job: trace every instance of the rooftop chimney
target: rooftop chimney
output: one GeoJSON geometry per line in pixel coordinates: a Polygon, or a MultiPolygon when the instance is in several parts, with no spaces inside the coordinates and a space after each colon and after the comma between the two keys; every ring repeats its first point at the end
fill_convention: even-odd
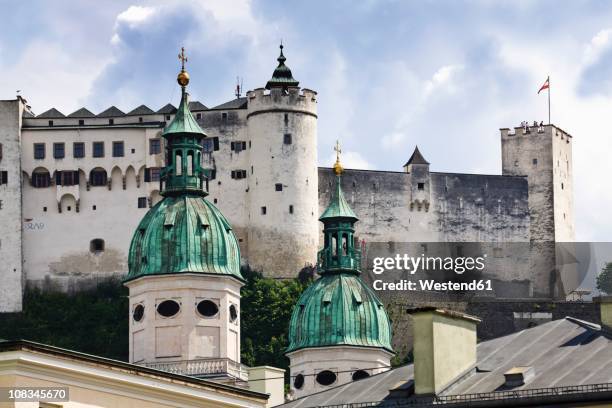
{"type": "Polygon", "coordinates": [[[415,395],[434,395],[438,394],[476,366],[476,326],[481,320],[477,318],[466,314],[431,307],[408,310],[413,315],[414,363],[415,395]]]}
{"type": "Polygon", "coordinates": [[[602,328],[607,330],[612,331],[612,296],[600,296],[598,297],[594,297],[593,301],[600,304],[600,315],[602,328]]]}

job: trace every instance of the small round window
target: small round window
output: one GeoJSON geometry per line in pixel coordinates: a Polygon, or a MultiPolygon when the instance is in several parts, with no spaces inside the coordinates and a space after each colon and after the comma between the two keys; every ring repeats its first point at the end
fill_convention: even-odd
{"type": "Polygon", "coordinates": [[[200,315],[207,317],[211,317],[215,316],[218,312],[219,310],[217,304],[210,300],[201,300],[197,305],[197,310],[200,315]]]}
{"type": "Polygon", "coordinates": [[[172,300],[166,300],[162,302],[157,306],[157,311],[161,316],[166,317],[171,317],[175,315],[179,312],[180,308],[180,306],[176,301],[172,300]]]}
{"type": "Polygon", "coordinates": [[[329,370],[325,370],[320,372],[319,372],[316,377],[316,381],[320,384],[326,386],[328,386],[332,384],[336,381],[336,374],[329,370]]]}
{"type": "Polygon", "coordinates": [[[352,376],[353,381],[355,381],[363,379],[368,377],[371,375],[366,371],[362,370],[358,370],[354,372],[352,376]]]}
{"type": "Polygon", "coordinates": [[[293,384],[296,389],[300,389],[303,387],[304,383],[304,376],[301,374],[299,374],[295,376],[293,384]]]}
{"type": "Polygon", "coordinates": [[[144,313],[144,306],[141,304],[137,304],[139,305],[136,305],[133,311],[133,317],[134,321],[139,322],[143,319],[144,313]]]}
{"type": "Polygon", "coordinates": [[[231,304],[229,308],[230,322],[236,322],[236,321],[238,317],[238,313],[237,309],[235,305],[231,304]]]}

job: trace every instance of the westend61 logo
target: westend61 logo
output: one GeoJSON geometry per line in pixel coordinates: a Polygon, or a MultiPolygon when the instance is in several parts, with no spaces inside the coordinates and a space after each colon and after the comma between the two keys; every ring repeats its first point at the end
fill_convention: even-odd
{"type": "MultiPolygon", "coordinates": [[[[416,257],[405,254],[397,254],[393,257],[374,257],[372,271],[376,276],[388,271],[407,272],[412,276],[419,271],[428,272],[453,272],[459,276],[467,272],[482,272],[485,268],[486,254],[475,257],[449,257],[420,255],[416,257]]],[[[411,280],[404,279],[392,282],[386,282],[377,278],[373,283],[373,288],[378,291],[383,290],[413,290],[436,291],[492,291],[492,285],[491,280],[477,280],[457,282],[451,280],[441,281],[434,279],[420,279],[416,282],[411,280]]]]}

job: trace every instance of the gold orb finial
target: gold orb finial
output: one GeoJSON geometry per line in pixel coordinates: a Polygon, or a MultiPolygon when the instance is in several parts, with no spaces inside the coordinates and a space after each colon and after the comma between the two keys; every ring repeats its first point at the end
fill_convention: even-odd
{"type": "Polygon", "coordinates": [[[340,145],[338,139],[334,148],[336,152],[336,161],[333,167],[334,172],[338,177],[342,174],[344,170],[340,162],[340,155],[342,151],[341,150],[340,145]]]}
{"type": "Polygon", "coordinates": [[[181,87],[186,87],[188,84],[190,79],[189,75],[185,70],[185,64],[188,60],[188,59],[185,53],[184,47],[181,47],[181,51],[178,55],[178,58],[181,62],[181,70],[177,77],[177,81],[181,87]]]}

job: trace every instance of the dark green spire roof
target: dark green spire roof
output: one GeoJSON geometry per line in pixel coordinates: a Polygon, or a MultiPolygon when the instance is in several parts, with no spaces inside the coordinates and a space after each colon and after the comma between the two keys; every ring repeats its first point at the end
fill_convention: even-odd
{"type": "Polygon", "coordinates": [[[206,135],[193,116],[189,108],[189,96],[184,86],[182,88],[182,98],[176,113],[172,121],[165,129],[162,135],[165,137],[172,134],[188,133],[195,134],[206,135]]]}
{"type": "Polygon", "coordinates": [[[326,219],[339,218],[345,218],[352,219],[355,221],[359,220],[348,203],[345,198],[343,192],[341,188],[341,176],[339,175],[337,176],[335,193],[332,195],[332,199],[330,203],[322,215],[320,216],[319,220],[325,222],[326,219]]]}
{"type": "Polygon", "coordinates": [[[293,78],[291,71],[285,64],[286,59],[283,53],[283,46],[281,43],[280,48],[280,55],[277,60],[279,64],[273,73],[272,78],[268,81],[266,85],[266,89],[278,88],[297,87],[299,84],[299,82],[293,78]]]}
{"type": "Polygon", "coordinates": [[[293,311],[289,331],[289,345],[286,352],[307,348],[337,346],[352,346],[382,348],[392,353],[391,340],[392,336],[391,325],[383,305],[376,295],[363,281],[360,276],[361,266],[361,251],[354,235],[354,224],[358,219],[346,201],[341,188],[341,175],[343,170],[339,160],[340,149],[337,144],[338,157],[333,169],[337,176],[336,190],[328,207],[320,218],[323,223],[324,246],[318,255],[318,270],[321,277],[305,290],[293,311]]]}
{"type": "Polygon", "coordinates": [[[238,242],[228,221],[215,206],[206,200],[206,169],[202,168],[202,141],[206,136],[195,120],[190,112],[186,88],[190,77],[184,69],[185,56],[182,51],[183,67],[177,79],[182,89],[182,98],[174,119],[162,134],[166,140],[168,153],[166,165],[160,173],[160,188],[163,200],[150,209],[140,223],[132,239],[128,258],[129,271],[126,281],[149,275],[158,275],[190,273],[231,276],[241,280],[240,267],[240,255],[238,242]]]}

